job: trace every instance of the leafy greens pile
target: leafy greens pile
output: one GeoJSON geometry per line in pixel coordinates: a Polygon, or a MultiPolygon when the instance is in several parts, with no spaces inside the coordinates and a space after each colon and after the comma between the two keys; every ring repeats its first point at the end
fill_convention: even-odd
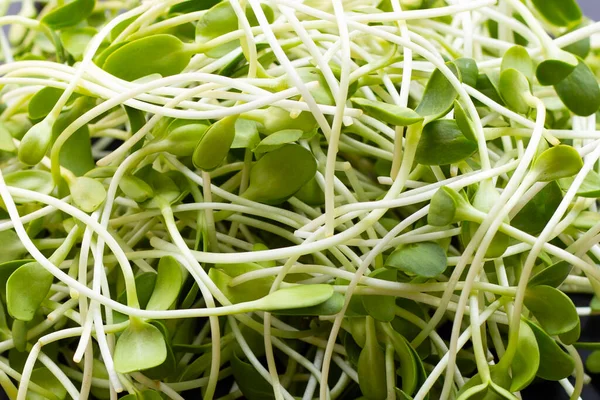
{"type": "Polygon", "coordinates": [[[0,116],[0,384],[10,399],[252,399],[518,399],[519,392],[538,380],[559,381],[569,396],[578,399],[588,371],[600,373],[600,343],[580,342],[580,316],[600,312],[600,213],[600,137],[596,117],[599,108],[600,26],[584,19],[575,0],[284,0],[82,0],[22,1],[17,15],[7,15],[9,0],[1,3],[0,116]],[[576,308],[566,292],[596,294],[589,307],[576,308]],[[585,367],[576,348],[592,349],[585,367]]]}

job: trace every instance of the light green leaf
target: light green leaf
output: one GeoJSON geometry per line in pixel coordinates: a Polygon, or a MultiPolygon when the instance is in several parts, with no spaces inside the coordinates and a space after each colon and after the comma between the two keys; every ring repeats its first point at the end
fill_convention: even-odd
{"type": "Polygon", "coordinates": [[[19,160],[25,164],[32,165],[38,164],[46,154],[50,147],[52,139],[52,127],[48,121],[44,119],[31,127],[23,137],[19,146],[18,153],[19,160]]]}
{"type": "Polygon", "coordinates": [[[521,321],[520,324],[517,348],[513,361],[511,362],[512,376],[512,382],[510,388],[510,392],[516,392],[521,390],[530,384],[536,376],[540,362],[540,353],[534,332],[527,323],[521,321]]]}
{"type": "Polygon", "coordinates": [[[294,129],[284,130],[272,133],[261,141],[253,150],[254,153],[259,154],[269,152],[277,149],[288,143],[292,143],[300,139],[303,135],[303,131],[294,129]]]}
{"type": "Polygon", "coordinates": [[[600,373],[600,350],[596,350],[596,351],[591,352],[587,358],[586,357],[585,363],[586,369],[590,372],[595,374],[600,373]]]}
{"type": "Polygon", "coordinates": [[[244,396],[247,400],[274,400],[275,398],[272,387],[256,370],[252,365],[240,359],[234,352],[231,361],[231,367],[235,380],[244,396]]]}
{"type": "Polygon", "coordinates": [[[545,285],[557,288],[561,285],[568,276],[572,269],[571,265],[564,261],[560,261],[544,269],[529,279],[528,286],[531,287],[541,285],[545,285]]]}
{"type": "Polygon", "coordinates": [[[456,59],[452,62],[458,69],[461,82],[469,86],[474,87],[476,86],[479,73],[477,63],[474,59],[466,57],[462,57],[456,59]]]}
{"type": "Polygon", "coordinates": [[[572,73],[576,66],[560,60],[550,59],[541,62],[536,69],[536,76],[540,84],[545,86],[557,84],[563,80],[572,73]]]}
{"type": "Polygon", "coordinates": [[[562,199],[562,193],[556,182],[551,182],[533,197],[511,220],[511,225],[530,234],[535,235],[539,234],[544,228],[555,212],[562,199]]]}
{"type": "MultiPolygon", "coordinates": [[[[86,124],[73,133],[70,137],[64,144],[61,149],[59,158],[61,166],[67,168],[77,176],[83,175],[95,167],[95,161],[92,154],[90,132],[87,124],[86,124]]],[[[58,137],[68,126],[85,113],[94,107],[95,103],[94,99],[90,97],[77,97],[73,103],[73,105],[69,110],[62,113],[53,125],[52,130],[52,134],[54,139],[58,137]]]]}
{"type": "Polygon", "coordinates": [[[250,120],[242,118],[238,118],[236,122],[235,129],[235,137],[231,146],[232,149],[241,148],[246,148],[253,149],[260,141],[260,137],[258,133],[258,129],[255,121],[250,120]]]}
{"type": "MultiPolygon", "coordinates": [[[[576,194],[581,197],[592,198],[596,198],[600,197],[600,174],[596,173],[594,170],[590,170],[586,176],[584,180],[578,189],[576,194]]],[[[569,177],[565,178],[562,178],[557,181],[562,190],[566,192],[571,186],[574,180],[574,177],[569,177]]]]}
{"type": "Polygon", "coordinates": [[[386,335],[386,339],[390,341],[394,349],[399,361],[399,367],[397,372],[402,379],[402,391],[410,395],[417,389],[418,383],[418,376],[417,359],[416,359],[409,343],[401,334],[397,332],[388,324],[381,324],[386,335]]]}
{"type": "Polygon", "coordinates": [[[372,117],[392,125],[401,126],[407,126],[422,121],[423,117],[416,112],[409,108],[386,103],[379,101],[375,101],[363,98],[352,98],[352,102],[368,113],[372,117]]]}
{"type": "MultiPolygon", "coordinates": [[[[48,195],[51,193],[54,188],[54,184],[50,173],[42,170],[24,170],[7,173],[4,177],[7,186],[19,188],[34,191],[41,194],[48,195]]],[[[12,198],[17,204],[30,202],[30,200],[16,196],[12,198]]]]}
{"type": "Polygon", "coordinates": [[[30,99],[28,106],[28,114],[30,119],[35,120],[46,117],[60,98],[64,91],[60,89],[52,87],[45,87],[39,91],[30,99]]]}
{"type": "Polygon", "coordinates": [[[517,45],[507,50],[502,58],[501,71],[512,68],[522,73],[526,77],[530,80],[533,78],[534,72],[534,66],[533,61],[524,47],[517,45]]]}
{"type": "Polygon", "coordinates": [[[266,154],[255,163],[250,172],[250,183],[248,188],[243,194],[244,198],[268,204],[280,204],[296,193],[303,186],[314,177],[317,169],[316,161],[312,153],[299,145],[293,144],[287,144],[280,148],[266,154]]]}
{"type": "Polygon", "coordinates": [[[36,262],[31,262],[21,266],[12,273],[6,283],[6,292],[8,312],[12,317],[21,321],[31,321],[37,310],[48,294],[54,279],[53,275],[44,269],[41,265],[36,262]]]}
{"type": "Polygon", "coordinates": [[[149,310],[166,310],[170,308],[177,299],[183,283],[183,275],[181,267],[175,258],[171,256],[165,256],[160,259],[158,266],[158,274],[152,295],[146,307],[149,310]]]}
{"type": "Polygon", "coordinates": [[[579,318],[575,306],[569,297],[562,292],[550,286],[541,285],[527,288],[526,294],[524,300],[525,305],[541,325],[545,332],[552,336],[569,332],[579,324],[579,318]]]}
{"type": "Polygon", "coordinates": [[[447,258],[445,252],[441,246],[434,242],[421,242],[419,243],[410,244],[400,247],[388,256],[385,262],[385,267],[390,268],[397,269],[409,274],[424,277],[435,277],[444,272],[447,267],[447,258]]]}
{"type": "MultiPolygon", "coordinates": [[[[457,94],[454,88],[443,74],[437,68],[430,77],[422,97],[421,101],[415,111],[420,115],[426,117],[426,121],[431,121],[441,117],[448,113],[452,107],[457,94]]],[[[458,76],[458,68],[452,63],[445,64],[450,68],[453,73],[458,76]]]]}
{"type": "Polygon", "coordinates": [[[125,196],[137,202],[143,202],[154,196],[154,192],[151,186],[141,179],[135,176],[131,175],[124,175],[119,182],[119,187],[125,196]]]}
{"type": "Polygon", "coordinates": [[[16,152],[17,149],[13,141],[13,137],[7,127],[5,122],[0,122],[0,151],[12,153],[16,152]]]}
{"type": "Polygon", "coordinates": [[[467,199],[454,190],[446,186],[439,188],[430,200],[430,206],[427,218],[428,224],[435,226],[444,226],[464,220],[467,211],[470,206],[467,199]]]}
{"type": "Polygon", "coordinates": [[[70,54],[77,60],[81,60],[88,44],[97,33],[96,29],[92,27],[85,27],[83,28],[74,28],[63,30],[60,34],[60,38],[66,51],[70,54]]]}
{"type": "Polygon", "coordinates": [[[314,306],[299,308],[280,310],[273,311],[273,315],[300,316],[304,317],[313,316],[321,316],[334,315],[338,313],[342,310],[344,303],[344,295],[338,292],[334,292],[330,298],[324,302],[314,306]]]}
{"type": "Polygon", "coordinates": [[[500,95],[509,108],[519,113],[525,114],[529,111],[530,107],[527,99],[531,94],[530,84],[527,78],[524,74],[513,68],[509,68],[501,72],[498,87],[500,95]]]}
{"type": "Polygon", "coordinates": [[[173,35],[162,34],[158,34],[138,39],[128,43],[117,49],[107,57],[102,67],[107,72],[121,79],[128,81],[133,81],[146,76],[154,74],[159,74],[164,77],[180,73],[188,64],[191,57],[191,53],[186,48],[183,42],[173,35]]]}
{"type": "MultiPolygon", "coordinates": [[[[191,156],[201,140],[203,139],[209,128],[208,125],[194,121],[184,121],[176,125],[172,123],[169,127],[166,137],[159,139],[162,145],[168,152],[179,157],[191,156]]],[[[173,121],[178,123],[178,120],[173,121]]]]}
{"type": "Polygon", "coordinates": [[[573,358],[569,354],[562,350],[558,344],[539,327],[531,321],[526,321],[535,335],[536,340],[539,348],[540,360],[538,369],[536,375],[543,379],[557,381],[568,377],[574,371],[575,365],[573,358]]]}
{"type": "Polygon", "coordinates": [[[454,120],[437,120],[426,125],[423,130],[417,149],[415,158],[418,163],[425,165],[444,165],[458,162],[472,155],[477,149],[477,143],[470,140],[465,137],[454,120]]]}
{"type": "Polygon", "coordinates": [[[258,113],[253,116],[253,118],[260,122],[259,130],[262,134],[267,135],[283,130],[292,129],[299,129],[306,133],[313,131],[317,125],[317,123],[312,113],[305,111],[292,118],[290,111],[277,107],[272,106],[264,110],[258,110],[258,113]]]}
{"type": "Polygon", "coordinates": [[[580,59],[577,67],[564,79],[554,86],[559,97],[568,109],[578,116],[588,116],[597,112],[600,107],[600,89],[596,77],[587,65],[580,59]]]}
{"type": "Polygon", "coordinates": [[[124,374],[147,369],[163,364],[167,356],[166,342],[160,330],[154,326],[135,317],[130,317],[130,324],[117,340],[114,355],[114,363],[116,371],[124,374]]]}
{"type": "Polygon", "coordinates": [[[76,0],[53,10],[44,16],[41,21],[43,23],[55,30],[63,29],[71,26],[75,26],[89,16],[92,12],[96,3],[95,0],[76,0]]]}
{"type": "MultiPolygon", "coordinates": [[[[11,261],[20,259],[20,256],[26,251],[20,239],[14,230],[5,230],[0,232],[0,243],[2,243],[2,252],[0,252],[0,263],[10,262],[11,261]]],[[[0,282],[5,282],[5,280],[0,280],[0,282]]],[[[0,272],[0,279],[2,276],[0,272]]]]}
{"type": "Polygon", "coordinates": [[[473,123],[459,102],[455,99],[454,106],[455,119],[459,128],[462,133],[467,139],[472,141],[476,141],[475,130],[473,123]]]}
{"type": "MultiPolygon", "coordinates": [[[[378,321],[389,322],[395,318],[395,309],[396,305],[394,296],[372,295],[362,296],[363,306],[369,315],[378,321]]],[[[392,282],[397,282],[397,270],[382,269],[378,269],[369,274],[369,278],[380,279],[392,282]]]]}
{"type": "Polygon", "coordinates": [[[96,180],[88,177],[83,176],[77,178],[71,183],[69,187],[71,194],[73,203],[78,207],[85,212],[90,213],[99,208],[106,198],[106,191],[103,185],[96,180]]]}
{"type": "MultiPolygon", "coordinates": [[[[238,18],[229,2],[220,2],[208,10],[200,19],[196,27],[196,43],[204,43],[238,29],[238,18]]],[[[212,58],[219,58],[240,46],[239,40],[235,40],[216,47],[206,48],[205,53],[212,58]]],[[[261,7],[267,19],[271,23],[274,19],[274,14],[272,9],[267,4],[261,3],[261,7]]],[[[254,26],[258,25],[255,15],[251,7],[246,7],[246,16],[250,25],[254,26]]]]}
{"type": "Polygon", "coordinates": [[[533,5],[542,16],[549,22],[554,25],[563,27],[575,24],[582,19],[582,13],[576,1],[577,0],[532,0],[533,5]]]}
{"type": "Polygon", "coordinates": [[[193,153],[192,160],[195,166],[200,169],[207,171],[214,169],[221,164],[229,152],[235,136],[235,126],[238,116],[234,115],[223,118],[212,125],[206,130],[199,140],[193,153]]]}
{"type": "Polygon", "coordinates": [[[386,381],[386,376],[385,355],[378,342],[373,318],[367,317],[366,332],[366,340],[365,345],[360,353],[357,368],[360,389],[365,396],[371,400],[383,400],[387,398],[386,381]]]}
{"type": "Polygon", "coordinates": [[[583,160],[577,151],[572,146],[564,145],[560,145],[550,148],[541,153],[535,160],[532,166],[532,172],[535,173],[538,181],[547,182],[576,175],[583,166],[583,160]]]}
{"type": "Polygon", "coordinates": [[[311,180],[301,187],[299,191],[294,194],[294,197],[309,205],[314,206],[319,206],[324,204],[325,200],[325,196],[323,191],[314,176],[311,180]]]}
{"type": "Polygon", "coordinates": [[[309,307],[315,306],[329,300],[333,295],[334,291],[332,285],[320,284],[303,284],[299,285],[280,289],[256,301],[256,308],[266,311],[271,311],[309,307]]]}

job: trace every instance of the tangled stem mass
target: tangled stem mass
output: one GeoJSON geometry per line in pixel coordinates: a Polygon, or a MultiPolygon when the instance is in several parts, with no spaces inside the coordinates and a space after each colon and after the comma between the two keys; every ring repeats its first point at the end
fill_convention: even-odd
{"type": "MultiPolygon", "coordinates": [[[[0,3],[0,50],[0,241],[0,386],[11,399],[24,400],[31,394],[50,399],[126,398],[283,399],[426,399],[515,398],[537,378],[559,382],[572,399],[579,398],[586,376],[577,346],[596,350],[597,344],[579,342],[580,316],[597,312],[597,296],[588,307],[576,308],[566,293],[600,294],[600,218],[596,199],[600,196],[600,134],[597,128],[600,24],[586,21],[574,0],[251,0],[47,1],[21,0],[18,15],[7,15],[9,2],[0,3]]],[[[593,352],[585,364],[590,372],[600,372],[600,353],[593,352]]]]}

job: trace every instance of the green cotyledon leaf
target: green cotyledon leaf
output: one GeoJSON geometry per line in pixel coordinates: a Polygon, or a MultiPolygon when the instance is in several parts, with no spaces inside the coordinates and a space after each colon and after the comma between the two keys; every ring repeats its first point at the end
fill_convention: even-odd
{"type": "Polygon", "coordinates": [[[467,139],[472,141],[476,141],[475,128],[471,119],[466,112],[460,103],[455,99],[454,108],[455,118],[457,125],[462,133],[467,139]]]}
{"type": "Polygon", "coordinates": [[[18,151],[19,160],[25,164],[32,165],[38,164],[46,154],[50,147],[52,139],[52,126],[45,118],[43,120],[34,125],[26,132],[21,141],[18,151]]]}
{"type": "Polygon", "coordinates": [[[554,25],[563,27],[572,25],[578,23],[582,18],[583,14],[576,0],[532,0],[532,3],[538,12],[549,22],[554,25]]]}
{"type": "MultiPolygon", "coordinates": [[[[40,170],[22,170],[9,173],[4,176],[4,179],[7,186],[30,190],[42,194],[49,195],[54,188],[54,183],[51,175],[49,172],[40,170]]],[[[12,199],[18,204],[28,202],[32,200],[26,198],[22,198],[16,196],[12,199]]],[[[0,203],[3,207],[4,202],[0,201],[0,203]]]]}
{"type": "Polygon", "coordinates": [[[574,371],[575,363],[573,359],[569,354],[562,350],[555,340],[553,339],[542,329],[531,321],[526,321],[533,332],[535,336],[539,349],[540,360],[538,369],[536,375],[543,379],[555,381],[566,378],[574,371]]]}
{"type": "Polygon", "coordinates": [[[95,6],[96,2],[95,0],[76,0],[67,4],[66,4],[51,11],[42,18],[41,22],[53,29],[58,30],[77,25],[91,14],[95,6]]]}
{"type": "Polygon", "coordinates": [[[579,318],[575,307],[572,301],[562,292],[550,286],[540,285],[541,286],[528,287],[525,295],[524,304],[541,325],[545,332],[552,336],[569,332],[579,324],[579,318]]]}
{"type": "Polygon", "coordinates": [[[222,0],[206,0],[202,1],[194,0],[187,0],[172,6],[169,10],[169,14],[184,14],[192,12],[205,10],[210,8],[219,3],[222,0]]]}
{"type": "Polygon", "coordinates": [[[14,271],[6,282],[6,295],[8,312],[12,317],[21,321],[28,321],[32,320],[37,310],[48,294],[52,283],[54,279],[53,275],[36,262],[31,262],[21,266],[14,271]]]}
{"type": "Polygon", "coordinates": [[[344,295],[338,292],[334,292],[330,298],[324,302],[316,305],[307,307],[290,309],[278,310],[273,311],[273,315],[296,316],[301,316],[305,317],[310,316],[323,316],[334,315],[338,313],[342,310],[344,303],[344,295]]]}
{"type": "Polygon", "coordinates": [[[231,360],[231,369],[238,385],[245,398],[249,400],[274,400],[275,398],[272,387],[258,372],[251,364],[241,359],[234,353],[231,360]]]}
{"type": "MultiPolygon", "coordinates": [[[[419,104],[415,110],[418,114],[426,118],[426,121],[431,121],[441,117],[449,112],[453,105],[457,92],[445,76],[437,69],[431,75],[427,84],[422,98],[419,104]]],[[[459,72],[455,64],[451,63],[446,64],[454,74],[458,76],[459,72]]]]}
{"type": "Polygon", "coordinates": [[[527,203],[511,220],[511,225],[530,234],[535,235],[539,234],[544,228],[552,216],[562,200],[562,192],[556,182],[550,182],[527,203]]]}
{"type": "Polygon", "coordinates": [[[536,69],[536,76],[540,84],[545,86],[557,84],[563,80],[572,73],[576,66],[560,60],[549,59],[541,62],[536,69]]]}
{"type": "Polygon", "coordinates": [[[269,204],[279,204],[295,194],[305,184],[315,176],[317,165],[314,157],[309,150],[295,144],[288,144],[266,154],[255,163],[250,172],[250,183],[248,189],[244,192],[243,197],[256,201],[269,204]]]}
{"type": "Polygon", "coordinates": [[[465,137],[454,120],[436,120],[426,125],[423,130],[417,149],[415,158],[418,163],[425,165],[443,165],[455,163],[461,161],[470,156],[477,150],[477,143],[465,137]]]}
{"type": "Polygon", "coordinates": [[[386,376],[385,355],[378,342],[374,320],[370,317],[366,317],[367,321],[366,326],[366,339],[365,344],[360,353],[357,368],[360,389],[364,396],[372,400],[385,400],[387,395],[386,384],[386,376]]]}
{"type": "Polygon", "coordinates": [[[233,286],[229,284],[233,278],[244,273],[262,269],[260,265],[253,263],[246,263],[242,264],[232,264],[218,265],[210,269],[209,277],[233,304],[255,300],[267,295],[272,285],[273,277],[260,278],[233,286]]]}
{"type": "Polygon", "coordinates": [[[396,126],[407,126],[422,121],[424,118],[416,112],[406,107],[401,107],[394,104],[390,104],[379,101],[376,101],[363,98],[353,98],[352,102],[365,111],[371,116],[377,119],[396,126]]]}
{"type": "Polygon", "coordinates": [[[157,34],[132,41],[118,48],[107,57],[102,67],[107,72],[121,79],[128,81],[133,81],[146,76],[154,74],[159,74],[164,77],[180,73],[188,64],[191,57],[192,53],[181,40],[172,35],[164,34],[157,34]]]}
{"type": "Polygon", "coordinates": [[[231,147],[235,137],[235,128],[238,115],[226,117],[218,121],[209,127],[200,138],[192,155],[192,161],[197,168],[207,171],[214,169],[220,165],[227,155],[231,147]]]}
{"type": "Polygon", "coordinates": [[[397,357],[398,357],[400,366],[397,372],[398,372],[402,379],[402,390],[406,393],[410,395],[417,389],[419,376],[417,362],[420,361],[415,358],[415,353],[412,351],[410,343],[399,333],[394,330],[389,324],[380,324],[387,336],[386,340],[389,340],[394,348],[397,357]]]}
{"type": "Polygon", "coordinates": [[[167,356],[167,351],[165,339],[159,329],[154,326],[135,317],[130,317],[130,324],[124,332],[119,337],[116,344],[114,355],[114,363],[116,371],[124,374],[147,369],[158,366],[164,362],[167,356]]]}
{"type": "MultiPolygon", "coordinates": [[[[203,44],[213,39],[238,29],[238,18],[233,8],[229,2],[220,2],[212,7],[200,18],[196,27],[196,43],[203,44]]],[[[207,47],[202,50],[210,57],[215,58],[219,58],[228,53],[240,45],[238,39],[236,39],[216,47],[207,47]]],[[[247,6],[245,11],[248,21],[251,26],[256,26],[258,23],[252,7],[247,6]]],[[[270,24],[274,19],[274,13],[271,7],[264,3],[259,4],[270,24]]]]}
{"type": "Polygon", "coordinates": [[[266,311],[273,311],[298,308],[315,306],[325,302],[333,296],[334,292],[333,286],[324,284],[303,284],[299,285],[283,288],[269,294],[256,301],[256,308],[266,311]]]}
{"type": "Polygon", "coordinates": [[[512,377],[512,381],[510,387],[511,392],[519,391],[530,384],[536,375],[540,364],[540,352],[535,334],[530,326],[525,322],[521,320],[520,324],[517,348],[514,358],[511,363],[512,377]]]}
{"type": "Polygon", "coordinates": [[[600,88],[597,80],[592,71],[583,60],[579,59],[579,63],[568,76],[558,83],[554,85],[556,92],[563,103],[567,108],[575,114],[581,116],[588,116],[597,112],[600,107],[600,88]]]}
{"type": "Polygon", "coordinates": [[[145,309],[152,310],[168,310],[174,303],[178,296],[182,286],[184,278],[182,268],[175,258],[171,256],[165,256],[160,259],[158,266],[158,274],[152,295],[145,309]]]}
{"type": "Polygon", "coordinates": [[[429,212],[427,218],[428,225],[436,226],[444,226],[464,220],[468,209],[471,206],[466,198],[454,190],[446,186],[444,186],[438,189],[431,199],[429,212]]]}
{"type": "Polygon", "coordinates": [[[85,212],[90,213],[99,208],[106,199],[106,190],[103,185],[103,184],[96,180],[88,177],[83,176],[75,179],[69,186],[73,203],[85,212]]]}
{"type": "Polygon", "coordinates": [[[507,69],[512,68],[522,73],[526,77],[530,80],[533,78],[534,72],[534,66],[533,61],[525,48],[521,46],[516,45],[507,50],[503,56],[502,60],[501,69],[502,71],[507,69]]]}
{"type": "MultiPolygon", "coordinates": [[[[584,180],[578,189],[576,194],[581,197],[592,198],[596,198],[600,197],[600,174],[591,169],[587,174],[584,180]]],[[[574,180],[574,177],[569,177],[565,178],[562,178],[557,181],[562,190],[566,192],[571,186],[574,180]]]]}
{"type": "Polygon", "coordinates": [[[424,277],[435,277],[444,272],[447,267],[447,260],[446,253],[440,245],[434,242],[422,242],[418,243],[408,244],[399,248],[389,255],[385,261],[385,267],[402,271],[409,274],[424,277]]]}
{"type": "Polygon", "coordinates": [[[499,92],[502,98],[509,108],[516,112],[524,114],[528,112],[530,108],[530,105],[528,99],[531,95],[530,83],[525,75],[519,71],[513,68],[509,68],[501,71],[498,87],[499,92]]]}
{"type": "MultiPolygon", "coordinates": [[[[368,296],[362,296],[363,306],[369,315],[378,321],[389,322],[393,320],[395,316],[395,296],[371,295],[368,296]]],[[[370,278],[381,279],[386,281],[397,282],[397,270],[381,268],[374,271],[369,275],[370,278]]]]}
{"type": "Polygon", "coordinates": [[[542,270],[535,275],[531,277],[528,283],[528,286],[533,287],[533,286],[544,285],[551,286],[557,288],[561,285],[568,276],[572,270],[572,266],[568,263],[564,261],[560,261],[542,270]]]}
{"type": "Polygon", "coordinates": [[[303,131],[296,129],[289,129],[272,133],[259,142],[257,146],[253,150],[254,153],[259,154],[264,153],[275,150],[285,145],[285,144],[292,143],[298,140],[303,136],[303,131]]]}
{"type": "Polygon", "coordinates": [[[548,182],[563,178],[569,177],[577,174],[583,165],[583,161],[577,150],[570,146],[561,144],[550,148],[542,152],[534,161],[532,167],[532,171],[535,175],[538,181],[548,182]]]}
{"type": "Polygon", "coordinates": [[[60,33],[60,38],[63,43],[65,49],[75,60],[81,60],[88,44],[97,33],[97,29],[91,27],[80,28],[77,27],[64,30],[60,33]]]}

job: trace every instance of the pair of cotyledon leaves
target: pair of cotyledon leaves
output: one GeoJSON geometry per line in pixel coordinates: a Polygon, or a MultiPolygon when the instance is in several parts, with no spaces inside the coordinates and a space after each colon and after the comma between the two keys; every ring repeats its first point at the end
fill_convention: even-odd
{"type": "Polygon", "coordinates": [[[544,60],[536,68],[526,49],[520,46],[514,46],[507,51],[503,57],[498,85],[498,91],[506,104],[515,111],[521,113],[528,113],[532,103],[527,99],[531,96],[531,83],[535,75],[540,84],[547,86],[553,86],[557,94],[565,106],[576,115],[588,116],[596,112],[600,107],[600,89],[594,74],[582,59],[564,51],[560,51],[559,58],[544,60]]]}

